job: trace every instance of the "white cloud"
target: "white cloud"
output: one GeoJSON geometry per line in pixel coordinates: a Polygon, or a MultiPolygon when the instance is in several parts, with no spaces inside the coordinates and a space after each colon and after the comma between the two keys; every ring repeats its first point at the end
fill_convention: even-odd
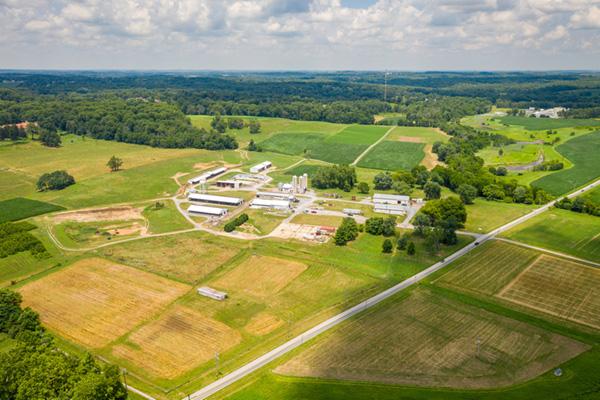
{"type": "Polygon", "coordinates": [[[49,48],[58,48],[76,60],[79,53],[89,51],[109,55],[131,53],[141,55],[168,54],[175,67],[252,67],[279,63],[278,56],[292,58],[289,68],[317,66],[324,59],[333,64],[340,58],[339,68],[352,68],[386,59],[394,66],[393,60],[406,65],[405,50],[424,59],[437,59],[441,63],[437,68],[444,68],[443,62],[461,62],[468,58],[486,62],[490,56],[505,57],[506,50],[535,49],[536,54],[584,51],[598,54],[600,45],[596,39],[600,33],[600,0],[381,0],[364,8],[347,8],[338,0],[84,0],[77,1],[58,0],[0,0],[0,60],[4,60],[3,54],[19,54],[16,49],[26,49],[26,54],[49,48]],[[201,47],[203,52],[194,63],[193,50],[201,47]],[[192,53],[189,59],[177,59],[179,53],[192,53]],[[243,65],[238,63],[240,53],[248,54],[243,65]],[[258,52],[268,49],[268,54],[252,56],[253,48],[258,52]],[[208,64],[218,59],[219,64],[208,64]]]}

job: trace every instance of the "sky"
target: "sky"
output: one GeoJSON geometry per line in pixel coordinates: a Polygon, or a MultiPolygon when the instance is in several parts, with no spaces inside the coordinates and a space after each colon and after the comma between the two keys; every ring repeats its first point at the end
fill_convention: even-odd
{"type": "Polygon", "coordinates": [[[0,0],[0,69],[51,69],[240,70],[521,70],[600,69],[600,0],[176,0],[0,0]]]}

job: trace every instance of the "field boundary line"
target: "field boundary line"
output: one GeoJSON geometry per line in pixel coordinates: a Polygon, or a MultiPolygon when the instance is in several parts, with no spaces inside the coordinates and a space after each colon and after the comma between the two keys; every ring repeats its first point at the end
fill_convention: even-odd
{"type": "MultiPolygon", "coordinates": [[[[459,250],[415,275],[385,290],[338,314],[321,323],[237,369],[225,375],[221,378],[205,386],[182,400],[203,400],[225,388],[266,365],[324,332],[330,329],[409,287],[441,269],[460,257],[476,248],[481,244],[493,238],[497,235],[518,225],[550,209],[556,202],[565,196],[561,197],[546,204],[482,236],[459,250]]],[[[576,192],[566,195],[570,198],[594,188],[600,184],[600,178],[576,192]]]]}
{"type": "Polygon", "coordinates": [[[525,243],[510,239],[498,237],[494,239],[497,240],[517,245],[553,255],[564,258],[593,265],[600,268],[600,263],[570,255],[556,251],[547,249],[545,248],[527,244],[525,243]]]}
{"type": "Polygon", "coordinates": [[[133,392],[142,397],[148,400],[157,400],[144,392],[129,385],[125,385],[125,388],[129,391],[133,392]]]}
{"type": "Polygon", "coordinates": [[[543,257],[547,255],[544,254],[540,254],[525,268],[520,272],[509,282],[494,296],[504,297],[504,294],[513,287],[520,277],[521,277],[532,268],[533,268],[538,261],[543,257]]]}
{"type": "Polygon", "coordinates": [[[360,160],[376,146],[386,138],[392,130],[396,128],[396,126],[391,126],[382,137],[372,144],[354,160],[350,165],[351,166],[356,166],[360,160]]]}

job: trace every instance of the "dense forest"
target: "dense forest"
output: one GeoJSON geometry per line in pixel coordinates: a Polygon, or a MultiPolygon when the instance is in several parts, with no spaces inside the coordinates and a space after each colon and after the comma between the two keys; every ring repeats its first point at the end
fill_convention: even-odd
{"type": "MultiPolygon", "coordinates": [[[[378,123],[417,126],[436,126],[451,130],[462,116],[488,112],[493,105],[512,107],[569,106],[569,117],[600,117],[600,74],[571,72],[541,73],[441,72],[230,72],[151,73],[135,72],[20,72],[0,71],[0,126],[25,121],[36,121],[42,129],[63,131],[96,138],[165,147],[190,147],[212,149],[232,149],[238,146],[233,137],[218,131],[198,129],[192,126],[185,114],[210,114],[259,116],[347,123],[371,124],[375,114],[394,113],[392,117],[378,123]]],[[[23,134],[3,129],[2,138],[12,139],[23,134]]]]}

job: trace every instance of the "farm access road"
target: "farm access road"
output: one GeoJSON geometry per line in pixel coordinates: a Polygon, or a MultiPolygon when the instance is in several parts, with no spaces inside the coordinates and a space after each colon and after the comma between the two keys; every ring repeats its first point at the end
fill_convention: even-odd
{"type": "MultiPolygon", "coordinates": [[[[254,360],[188,396],[184,400],[202,400],[216,393],[301,345],[346,320],[415,284],[446,266],[456,259],[470,252],[482,243],[491,239],[497,235],[514,227],[542,213],[552,207],[559,198],[486,234],[482,235],[473,242],[437,263],[396,285],[334,316],[254,360]]],[[[566,196],[571,198],[590,190],[600,185],[600,178],[592,183],[566,196]]]]}

